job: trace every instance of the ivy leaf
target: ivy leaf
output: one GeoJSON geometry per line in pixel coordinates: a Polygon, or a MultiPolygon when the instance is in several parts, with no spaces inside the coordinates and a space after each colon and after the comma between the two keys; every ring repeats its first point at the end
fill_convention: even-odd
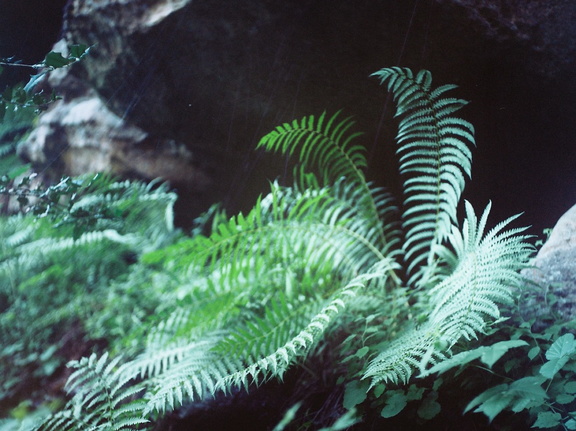
{"type": "Polygon", "coordinates": [[[345,390],[343,404],[344,407],[349,410],[355,406],[363,402],[367,397],[367,393],[370,383],[369,381],[358,381],[356,380],[351,382],[346,385],[345,390]]]}
{"type": "Polygon", "coordinates": [[[381,410],[381,416],[385,418],[389,418],[394,416],[401,412],[407,404],[407,398],[403,391],[399,390],[395,390],[388,392],[388,395],[385,407],[381,410]]]}
{"type": "Polygon", "coordinates": [[[526,377],[516,381],[511,384],[500,384],[485,391],[473,399],[464,410],[464,414],[474,408],[476,412],[483,413],[489,418],[490,422],[502,411],[507,408],[516,413],[533,406],[542,404],[547,397],[547,392],[540,386],[544,381],[542,377],[526,377]]]}
{"type": "Polygon", "coordinates": [[[48,67],[59,68],[66,66],[75,61],[75,59],[66,58],[62,56],[62,54],[57,52],[51,51],[46,56],[44,60],[44,64],[48,67]]]}
{"type": "Polygon", "coordinates": [[[576,351],[576,342],[573,334],[569,333],[557,339],[550,347],[546,353],[546,358],[548,360],[540,369],[540,374],[548,379],[552,379],[557,372],[567,363],[570,358],[576,351]]]}
{"type": "Polygon", "coordinates": [[[508,385],[506,384],[500,384],[485,391],[473,399],[467,406],[463,412],[466,413],[476,406],[475,412],[484,413],[488,418],[490,422],[501,412],[507,407],[513,398],[512,394],[507,393],[508,385]]]}
{"type": "Polygon", "coordinates": [[[76,44],[69,47],[69,51],[70,53],[69,58],[80,59],[85,56],[88,52],[90,47],[88,45],[82,44],[76,44]]]}
{"type": "Polygon", "coordinates": [[[531,348],[527,355],[530,360],[532,360],[539,354],[541,349],[540,348],[539,346],[534,346],[536,347],[531,348]]]}
{"type": "Polygon", "coordinates": [[[555,401],[560,404],[569,404],[574,401],[574,400],[576,397],[573,395],[563,393],[556,395],[555,401]]]}
{"type": "Polygon", "coordinates": [[[425,420],[429,420],[435,417],[441,410],[441,405],[437,402],[438,394],[436,391],[431,392],[425,397],[417,411],[418,416],[425,420]]]}
{"type": "Polygon", "coordinates": [[[539,412],[536,422],[532,426],[532,428],[553,428],[557,427],[560,423],[562,417],[559,413],[551,412],[546,411],[546,412],[539,412]]]}
{"type": "Polygon", "coordinates": [[[576,381],[568,381],[564,386],[564,391],[568,394],[576,394],[576,381]]]}
{"type": "Polygon", "coordinates": [[[451,357],[437,364],[420,374],[418,377],[422,378],[434,373],[442,374],[452,368],[465,365],[477,359],[478,359],[489,367],[491,368],[493,364],[505,354],[509,349],[528,345],[528,343],[522,340],[508,340],[506,341],[501,341],[489,346],[482,346],[472,350],[462,352],[451,357]]]}

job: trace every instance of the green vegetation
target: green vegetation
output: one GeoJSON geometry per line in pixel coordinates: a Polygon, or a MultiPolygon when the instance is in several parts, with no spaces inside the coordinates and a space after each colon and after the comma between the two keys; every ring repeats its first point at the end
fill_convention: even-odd
{"type": "Polygon", "coordinates": [[[400,201],[365,179],[366,158],[352,120],[339,114],[310,116],[280,126],[262,138],[258,147],[296,158],[293,185],[271,184],[270,193],[258,199],[249,213],[228,217],[216,207],[199,219],[192,235],[186,235],[171,226],[174,195],[163,186],[115,181],[105,176],[70,179],[42,190],[4,184],[0,192],[19,197],[23,212],[0,219],[0,376],[0,400],[8,417],[0,422],[0,430],[152,430],[168,412],[220,393],[233,394],[285,376],[299,366],[310,374],[300,386],[329,385],[339,395],[336,422],[333,415],[312,415],[305,392],[279,419],[275,429],[346,429],[364,421],[403,416],[415,424],[433,420],[446,408],[480,412],[496,422],[504,411],[514,412],[497,429],[519,429],[520,424],[542,428],[575,429],[576,388],[571,380],[576,372],[576,341],[554,324],[541,334],[532,333],[529,324],[508,319],[523,283],[519,271],[526,266],[532,249],[522,229],[510,227],[516,216],[487,229],[490,204],[478,216],[469,202],[464,204],[465,218],[458,221],[457,212],[466,177],[471,176],[473,125],[454,115],[466,102],[445,95],[456,86],[432,87],[431,73],[391,67],[374,73],[393,95],[397,108],[399,169],[405,191],[400,201]],[[67,400],[41,389],[66,379],[67,400]]]}

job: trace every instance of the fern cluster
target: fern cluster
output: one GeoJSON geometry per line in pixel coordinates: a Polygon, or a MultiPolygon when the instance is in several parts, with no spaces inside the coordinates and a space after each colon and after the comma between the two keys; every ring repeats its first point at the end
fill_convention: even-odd
{"type": "MultiPolygon", "coordinates": [[[[44,195],[51,195],[40,216],[17,214],[0,219],[0,373],[3,377],[0,383],[0,400],[31,394],[31,386],[39,385],[61,367],[66,359],[61,352],[65,344],[80,342],[83,336],[79,323],[99,314],[111,283],[126,276],[129,271],[131,261],[146,250],[153,250],[171,241],[177,235],[172,225],[172,207],[176,197],[164,188],[128,182],[115,182],[102,175],[75,180],[64,179],[62,183],[44,191],[44,195]],[[52,192],[57,195],[60,207],[55,207],[52,192]],[[42,368],[34,368],[39,361],[42,368]],[[73,184],[63,187],[64,182],[73,184]]],[[[96,338],[94,333],[87,338],[96,338]]]]}
{"type": "MultiPolygon", "coordinates": [[[[324,349],[338,350],[350,369],[342,377],[349,384],[344,404],[349,409],[367,399],[388,399],[396,386],[409,383],[417,373],[423,375],[450,358],[457,347],[476,338],[500,317],[499,305],[511,301],[513,289],[520,283],[519,272],[531,251],[520,229],[507,229],[514,217],[487,230],[490,205],[478,217],[470,204],[466,203],[464,221],[458,222],[457,210],[466,177],[470,177],[473,128],[468,122],[452,115],[466,102],[445,95],[453,86],[432,87],[428,70],[413,74],[409,69],[389,68],[375,73],[393,94],[400,119],[398,137],[399,170],[404,182],[404,199],[397,199],[365,179],[366,157],[351,119],[335,115],[310,116],[279,126],[261,139],[258,147],[296,157],[298,164],[292,186],[272,183],[270,193],[260,198],[249,212],[229,218],[216,216],[210,233],[176,240],[166,247],[154,239],[154,230],[138,230],[144,237],[121,231],[98,230],[97,237],[146,251],[125,279],[113,282],[113,291],[155,297],[160,290],[164,298],[132,331],[122,328],[111,352],[128,346],[123,357],[92,356],[73,364],[76,369],[67,386],[73,396],[64,409],[39,424],[37,430],[144,429],[156,418],[189,402],[206,399],[221,391],[228,393],[283,377],[287,370],[324,349]],[[349,335],[341,346],[331,343],[331,335],[339,329],[349,335]]],[[[145,223],[159,216],[143,210],[132,212],[124,219],[145,223]]],[[[70,244],[88,241],[88,232],[70,244]]],[[[111,325],[113,312],[104,321],[111,325]]],[[[100,202],[99,196],[85,205],[100,202]]]]}

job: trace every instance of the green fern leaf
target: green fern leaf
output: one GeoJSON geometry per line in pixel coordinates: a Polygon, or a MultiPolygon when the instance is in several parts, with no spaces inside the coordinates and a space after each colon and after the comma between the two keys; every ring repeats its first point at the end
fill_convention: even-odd
{"type": "Polygon", "coordinates": [[[412,285],[422,278],[421,266],[430,264],[432,257],[430,252],[434,244],[440,243],[450,232],[452,224],[456,222],[456,208],[465,185],[465,176],[470,176],[471,168],[471,155],[470,146],[474,144],[472,124],[450,115],[465,105],[465,101],[459,99],[442,97],[446,91],[453,89],[452,85],[431,89],[431,74],[423,69],[415,77],[409,69],[395,67],[381,70],[373,74],[393,93],[397,106],[396,116],[402,116],[397,137],[400,168],[400,172],[404,177],[405,208],[403,216],[403,227],[406,231],[405,253],[412,285]]]}
{"type": "Polygon", "coordinates": [[[451,266],[440,282],[430,290],[430,316],[423,326],[410,329],[387,347],[369,364],[363,377],[372,379],[372,386],[380,382],[406,383],[416,369],[425,374],[428,367],[446,359],[452,346],[463,339],[471,340],[485,330],[487,323],[500,317],[499,304],[511,301],[513,288],[521,286],[521,279],[519,272],[526,264],[532,248],[525,241],[526,237],[518,234],[525,229],[502,230],[517,217],[512,217],[500,223],[488,233],[484,232],[490,208],[489,204],[479,221],[470,204],[466,202],[466,217],[461,230],[454,228],[448,237],[449,246],[437,245],[435,252],[451,266]]]}
{"type": "Polygon", "coordinates": [[[397,241],[396,231],[386,229],[388,221],[384,214],[380,212],[373,199],[373,193],[365,178],[363,171],[367,165],[363,147],[352,143],[360,134],[349,132],[354,123],[349,117],[343,120],[338,119],[340,111],[326,120],[326,111],[317,119],[313,116],[305,117],[299,121],[295,120],[291,123],[285,123],[263,137],[258,144],[258,148],[263,147],[270,151],[277,151],[291,156],[299,149],[298,159],[303,169],[310,170],[317,167],[325,185],[332,185],[343,178],[349,185],[355,185],[358,198],[356,205],[362,210],[365,223],[369,223],[378,233],[378,246],[386,253],[391,250],[397,241]]]}

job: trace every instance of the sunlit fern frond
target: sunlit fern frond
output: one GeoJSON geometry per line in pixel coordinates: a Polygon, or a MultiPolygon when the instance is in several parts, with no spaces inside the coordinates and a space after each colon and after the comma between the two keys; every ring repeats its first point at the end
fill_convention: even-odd
{"type": "Polygon", "coordinates": [[[264,356],[260,355],[249,359],[245,367],[219,381],[217,387],[225,391],[235,387],[242,387],[247,388],[252,384],[258,384],[267,380],[272,377],[282,377],[290,365],[306,356],[314,346],[322,337],[325,331],[340,312],[345,308],[348,301],[355,296],[355,289],[360,287],[362,283],[358,281],[353,281],[332,297],[322,309],[308,320],[308,324],[275,350],[264,356]]]}
{"type": "MultiPolygon", "coordinates": [[[[219,388],[225,390],[235,387],[248,387],[248,385],[265,381],[271,377],[281,377],[289,366],[294,362],[300,360],[310,353],[311,349],[321,340],[326,330],[349,304],[353,303],[358,293],[364,289],[374,280],[381,281],[389,277],[391,266],[396,269],[394,261],[385,259],[376,264],[369,270],[351,280],[330,296],[316,312],[312,312],[316,305],[310,309],[303,307],[299,310],[302,315],[297,320],[302,320],[306,325],[298,325],[302,328],[288,337],[278,337],[274,329],[267,324],[263,326],[264,331],[259,328],[252,330],[252,334],[261,333],[261,340],[257,343],[261,346],[259,356],[251,357],[247,362],[246,367],[228,376],[217,384],[219,388]],[[273,340],[269,342],[263,338],[269,337],[273,340]],[[268,354],[262,355],[266,350],[270,350],[268,354]],[[278,341],[282,338],[286,338],[285,342],[278,341]]],[[[242,352],[242,348],[236,345],[235,352],[242,352]]],[[[281,316],[277,315],[274,320],[281,323],[281,316]]],[[[279,315],[282,310],[278,309],[279,315]]]]}
{"type": "Polygon", "coordinates": [[[405,253],[412,284],[421,276],[418,272],[420,266],[429,264],[428,259],[432,257],[430,252],[433,244],[441,242],[450,232],[452,224],[456,224],[456,211],[465,183],[465,177],[470,177],[472,157],[470,147],[474,145],[473,126],[468,122],[451,115],[467,103],[463,100],[443,96],[455,85],[445,85],[432,90],[430,72],[423,70],[414,75],[410,69],[394,67],[383,69],[373,74],[385,84],[393,95],[397,105],[396,116],[401,116],[397,137],[400,171],[404,178],[404,201],[403,226],[406,232],[405,253]]]}
{"type": "Polygon", "coordinates": [[[260,316],[256,313],[234,328],[230,332],[218,346],[218,350],[225,355],[233,355],[246,358],[257,358],[263,352],[275,351],[282,346],[308,324],[310,317],[316,314],[324,301],[319,297],[305,298],[302,294],[299,298],[287,298],[283,292],[279,292],[265,304],[264,314],[260,316]]]}
{"type": "Polygon", "coordinates": [[[198,236],[146,256],[144,261],[154,263],[170,261],[170,265],[183,271],[187,270],[217,272],[232,282],[237,274],[242,279],[249,279],[261,261],[271,262],[284,256],[298,258],[303,255],[313,267],[315,262],[328,263],[336,272],[356,274],[386,257],[375,243],[375,232],[368,223],[363,223],[352,216],[356,209],[348,202],[333,197],[329,188],[298,191],[273,185],[271,193],[258,201],[252,210],[246,215],[241,214],[217,226],[210,236],[198,236]]]}
{"type": "Polygon", "coordinates": [[[461,230],[454,227],[448,237],[449,245],[438,245],[437,256],[448,265],[449,270],[445,277],[430,292],[429,307],[431,312],[426,322],[409,330],[388,346],[369,364],[363,377],[372,379],[372,385],[379,382],[406,383],[416,369],[423,370],[448,356],[451,347],[463,339],[469,340],[476,337],[486,329],[488,323],[500,317],[499,305],[512,300],[512,291],[520,285],[521,279],[519,272],[526,264],[532,248],[519,233],[525,229],[503,230],[516,216],[500,223],[488,233],[484,233],[490,206],[489,204],[479,221],[470,204],[466,202],[466,217],[461,230]]]}
{"type": "Polygon", "coordinates": [[[299,299],[305,305],[299,306],[292,301],[275,301],[276,305],[267,307],[262,317],[228,322],[220,333],[207,334],[209,342],[202,338],[198,341],[162,350],[156,346],[150,347],[150,351],[126,366],[131,369],[146,368],[153,387],[149,390],[147,412],[164,412],[178,407],[188,400],[200,399],[219,390],[226,392],[259,384],[273,377],[281,378],[288,367],[304,359],[323,336],[326,330],[349,303],[354,300],[357,291],[363,288],[373,279],[385,278],[394,262],[384,261],[375,265],[373,269],[350,281],[326,300],[314,299],[299,299]],[[150,362],[148,357],[155,357],[155,361],[150,362]]]}
{"type": "Polygon", "coordinates": [[[430,290],[430,302],[434,307],[429,319],[438,324],[447,341],[451,345],[461,338],[472,339],[484,330],[486,321],[490,319],[497,320],[500,316],[499,304],[510,302],[514,291],[522,282],[520,271],[525,265],[533,248],[526,242],[527,236],[521,234],[526,228],[503,229],[519,216],[506,219],[485,234],[485,228],[491,205],[487,206],[481,218],[477,220],[471,205],[466,201],[466,217],[461,230],[454,228],[449,237],[449,246],[442,246],[439,254],[445,262],[450,262],[454,268],[451,275],[430,290]]]}
{"type": "Polygon", "coordinates": [[[319,169],[321,178],[328,184],[332,183],[340,177],[346,177],[355,182],[360,183],[365,181],[363,170],[367,165],[363,146],[353,144],[354,139],[362,134],[351,130],[355,124],[351,118],[339,119],[340,111],[328,118],[325,111],[320,117],[310,116],[304,117],[300,120],[295,120],[290,123],[285,123],[263,137],[259,142],[257,147],[293,156],[297,151],[297,159],[309,170],[315,168],[319,169]]]}

